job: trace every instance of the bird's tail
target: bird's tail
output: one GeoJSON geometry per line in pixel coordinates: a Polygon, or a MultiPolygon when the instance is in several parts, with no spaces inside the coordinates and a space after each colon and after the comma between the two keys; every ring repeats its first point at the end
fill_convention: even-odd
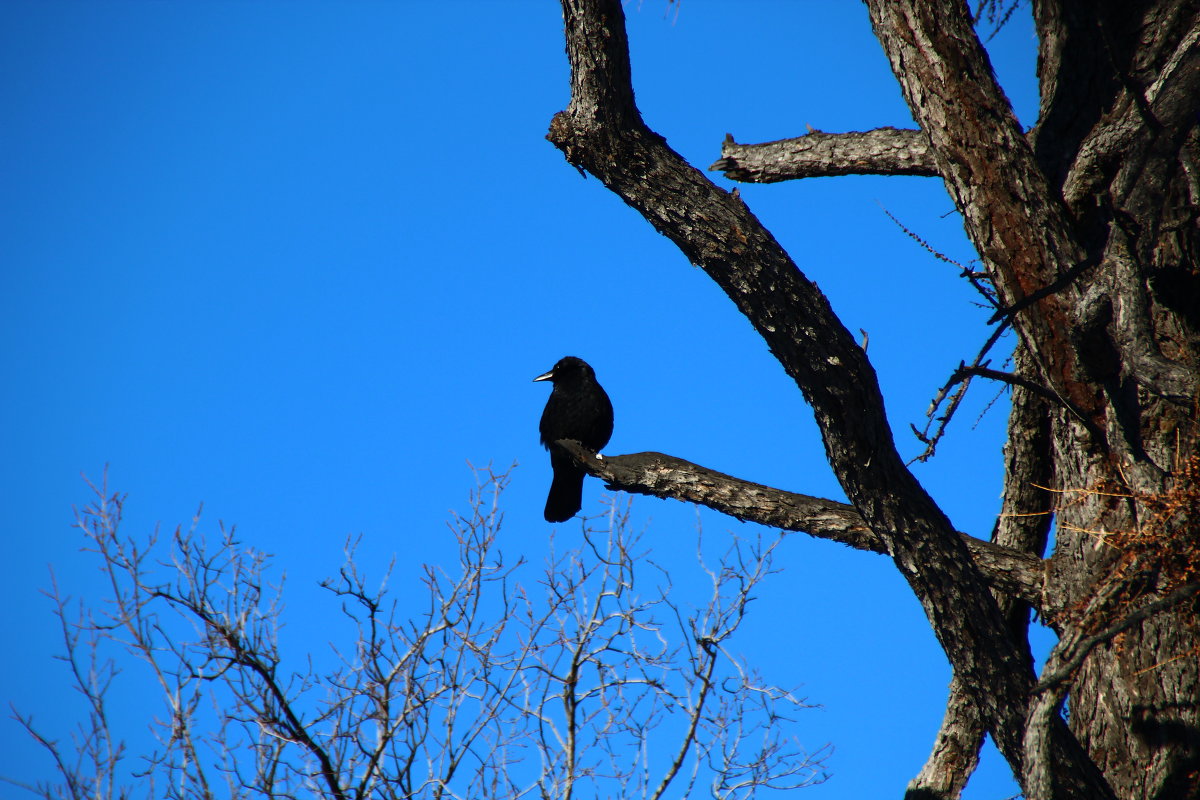
{"type": "Polygon", "coordinates": [[[576,467],[567,455],[552,454],[551,459],[553,471],[553,478],[544,512],[545,519],[549,522],[563,522],[573,517],[582,507],[582,489],[585,472],[576,467]]]}

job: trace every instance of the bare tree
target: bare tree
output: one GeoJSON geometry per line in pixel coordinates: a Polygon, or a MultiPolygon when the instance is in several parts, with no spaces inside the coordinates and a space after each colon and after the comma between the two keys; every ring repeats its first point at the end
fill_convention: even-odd
{"type": "Polygon", "coordinates": [[[733,542],[710,569],[708,598],[691,608],[649,558],[628,524],[628,507],[612,499],[600,525],[584,524],[582,544],[550,557],[536,584],[521,584],[528,564],[505,561],[497,544],[503,520],[499,500],[509,475],[481,469],[468,513],[449,524],[459,555],[453,569],[422,568],[427,603],[413,614],[386,591],[396,565],[371,578],[357,565],[352,541],[338,575],[323,584],[348,621],[350,647],[336,650],[336,666],[321,671],[309,661],[285,658],[279,643],[284,592],[269,558],[239,541],[231,528],[206,538],[195,521],[166,538],[127,536],[119,530],[124,499],[100,485],[94,502],[78,514],[77,524],[107,579],[108,596],[87,603],[71,601],[56,585],[52,591],[74,687],[88,702],[88,713],[67,745],[50,738],[25,711],[15,716],[53,756],[60,778],[22,787],[43,798],[209,797],[442,798],[570,798],[578,794],[656,798],[701,784],[716,798],[746,798],[765,787],[794,788],[822,781],[821,752],[807,753],[786,732],[788,716],[806,707],[804,699],[760,679],[726,646],[745,616],[755,588],[772,573],[772,552],[780,540],[733,542]],[[162,704],[154,752],[133,754],[125,749],[107,697],[119,669],[153,676],[162,704]]]}
{"type": "MultiPolygon", "coordinates": [[[[985,347],[937,393],[933,431],[921,432],[930,456],[968,381],[1001,380],[1012,392],[1003,507],[989,547],[956,531],[899,456],[872,365],[825,299],[737,195],[715,185],[644,124],[634,99],[622,4],[616,0],[562,0],[571,82],[571,104],[552,119],[548,136],[571,164],[596,176],[709,275],[753,326],[812,407],[832,467],[851,506],[752,484],[654,452],[596,459],[575,447],[577,461],[616,488],[699,503],[736,516],[888,553],[912,588],[955,671],[946,716],[929,761],[909,787],[913,797],[957,797],[974,769],[984,734],[990,732],[1029,798],[1159,798],[1200,796],[1200,637],[1196,593],[1200,575],[1197,402],[1200,379],[1200,9],[1193,0],[1034,0],[1041,104],[1038,125],[1024,133],[997,81],[970,10],[964,0],[867,0],[870,20],[919,128],[810,136],[749,146],[726,139],[714,168],[735,180],[761,182],[858,173],[940,177],[961,216],[981,266],[963,271],[995,308],[985,347]],[[1030,606],[1061,636],[1040,681],[1034,674],[1027,633],[1030,606]],[[1011,373],[992,368],[989,353],[1005,328],[1018,334],[1011,373]],[[1054,523],[1054,554],[1044,552],[1054,523]],[[1059,710],[1069,696],[1070,725],[1059,710]]],[[[1002,25],[1018,4],[986,1],[978,9],[987,24],[1002,25]]]]}

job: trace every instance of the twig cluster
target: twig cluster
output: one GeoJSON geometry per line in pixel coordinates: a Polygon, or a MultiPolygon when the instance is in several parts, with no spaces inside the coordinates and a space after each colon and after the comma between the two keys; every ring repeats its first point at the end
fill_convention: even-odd
{"type": "Polygon", "coordinates": [[[822,781],[821,752],[809,755],[783,729],[805,701],[762,680],[727,649],[760,582],[772,573],[773,542],[735,540],[716,565],[702,566],[710,588],[706,601],[687,606],[629,528],[628,507],[610,498],[606,516],[584,523],[581,545],[552,554],[535,584],[518,582],[523,560],[506,561],[497,543],[504,519],[498,502],[509,475],[479,469],[468,515],[454,516],[449,527],[458,548],[457,563],[446,569],[422,567],[425,605],[414,613],[388,594],[395,563],[373,582],[356,560],[353,540],[338,575],[323,584],[350,623],[352,647],[335,649],[336,664],[320,671],[311,657],[298,668],[282,653],[278,637],[284,621],[282,581],[271,583],[271,560],[223,528],[210,541],[193,525],[140,541],[118,530],[124,499],[101,485],[76,522],[107,578],[108,596],[98,603],[75,603],[55,585],[52,591],[74,687],[88,700],[89,712],[69,742],[55,741],[26,713],[13,713],[54,759],[59,778],[22,787],[43,798],[187,797],[488,798],[611,796],[658,798],[704,786],[716,798],[748,798],[761,788],[793,788],[822,781]],[[155,678],[165,713],[155,723],[159,747],[137,757],[125,751],[109,700],[110,688],[132,654],[155,678]]]}

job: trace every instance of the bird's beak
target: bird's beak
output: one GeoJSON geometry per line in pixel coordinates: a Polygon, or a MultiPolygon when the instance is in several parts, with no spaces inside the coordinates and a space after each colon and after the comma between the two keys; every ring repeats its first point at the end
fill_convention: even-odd
{"type": "Polygon", "coordinates": [[[532,379],[534,382],[541,381],[551,380],[554,374],[552,370],[532,379]]]}

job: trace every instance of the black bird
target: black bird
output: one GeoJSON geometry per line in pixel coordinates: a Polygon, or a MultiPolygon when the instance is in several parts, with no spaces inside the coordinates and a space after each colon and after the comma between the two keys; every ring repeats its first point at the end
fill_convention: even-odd
{"type": "Polygon", "coordinates": [[[558,361],[550,371],[537,377],[533,381],[552,381],[553,388],[542,415],[539,428],[541,442],[550,452],[553,478],[543,515],[548,522],[565,522],[580,510],[582,503],[582,485],[586,473],[574,464],[568,455],[551,446],[558,440],[575,440],[596,453],[608,443],[613,429],[614,417],[611,403],[606,393],[597,381],[592,367],[578,357],[568,356],[558,361]]]}

